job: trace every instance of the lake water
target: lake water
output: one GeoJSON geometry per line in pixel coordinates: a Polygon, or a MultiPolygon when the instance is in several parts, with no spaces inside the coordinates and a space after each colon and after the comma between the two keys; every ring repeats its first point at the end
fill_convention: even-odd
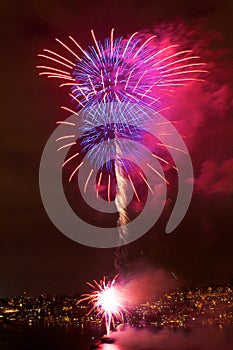
{"type": "MultiPolygon", "coordinates": [[[[170,330],[155,331],[131,329],[121,332],[117,335],[117,341],[113,344],[101,344],[98,350],[182,350],[232,350],[233,337],[232,329],[220,330],[216,328],[196,330],[189,332],[185,332],[181,330],[174,331],[170,330]]],[[[0,350],[86,350],[90,349],[90,344],[101,338],[102,331],[98,326],[90,326],[82,328],[74,327],[64,328],[66,327],[53,326],[44,328],[37,326],[26,326],[6,325],[0,324],[0,350]]]]}

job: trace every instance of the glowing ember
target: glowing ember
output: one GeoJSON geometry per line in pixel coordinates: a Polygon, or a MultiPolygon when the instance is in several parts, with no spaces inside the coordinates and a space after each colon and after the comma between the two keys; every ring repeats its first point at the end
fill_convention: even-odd
{"type": "Polygon", "coordinates": [[[105,278],[98,283],[94,280],[94,284],[87,282],[87,284],[95,290],[89,294],[83,294],[81,299],[78,303],[85,301],[88,301],[88,304],[92,304],[93,306],[88,314],[89,314],[93,311],[97,312],[97,316],[101,316],[105,318],[107,336],[111,335],[110,334],[111,323],[114,327],[114,319],[121,319],[123,322],[123,316],[121,311],[122,309],[122,303],[121,305],[122,300],[119,289],[115,284],[118,275],[116,275],[112,281],[106,282],[105,278]]]}

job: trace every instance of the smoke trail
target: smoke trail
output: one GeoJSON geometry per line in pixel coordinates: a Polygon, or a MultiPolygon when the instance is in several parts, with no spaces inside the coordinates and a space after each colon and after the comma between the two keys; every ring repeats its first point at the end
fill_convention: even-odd
{"type": "MultiPolygon", "coordinates": [[[[127,196],[126,191],[127,185],[127,181],[124,176],[123,171],[123,165],[121,159],[122,153],[116,138],[115,143],[116,158],[115,163],[115,171],[117,186],[115,198],[115,203],[119,216],[117,222],[118,229],[119,233],[120,244],[126,244],[126,239],[128,233],[126,225],[129,221],[128,215],[126,210],[127,202],[127,196]]],[[[124,245],[117,248],[115,252],[115,262],[114,264],[117,271],[121,272],[123,266],[127,259],[127,250],[126,245],[124,245]]]]}
{"type": "Polygon", "coordinates": [[[126,204],[127,206],[127,201],[126,190],[127,182],[123,175],[122,167],[122,163],[118,158],[116,161],[116,166],[115,171],[117,182],[117,190],[115,200],[116,207],[119,213],[119,217],[117,221],[117,225],[119,226],[119,233],[120,241],[124,243],[125,244],[126,243],[127,229],[125,225],[127,224],[129,220],[127,212],[125,209],[126,204]]]}

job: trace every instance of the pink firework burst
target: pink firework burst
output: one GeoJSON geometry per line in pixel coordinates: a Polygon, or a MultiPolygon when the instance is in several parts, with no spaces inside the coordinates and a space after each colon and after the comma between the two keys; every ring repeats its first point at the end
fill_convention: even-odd
{"type": "Polygon", "coordinates": [[[106,277],[98,283],[95,279],[93,284],[88,282],[87,283],[93,290],[93,292],[88,294],[83,294],[81,299],[78,303],[85,301],[92,305],[92,307],[88,314],[94,311],[97,315],[97,317],[101,316],[101,317],[105,318],[106,331],[108,337],[110,334],[111,323],[114,325],[114,319],[119,319],[123,320],[122,308],[123,308],[122,304],[123,300],[118,286],[116,284],[116,280],[119,276],[117,274],[112,281],[106,282],[106,277]]]}

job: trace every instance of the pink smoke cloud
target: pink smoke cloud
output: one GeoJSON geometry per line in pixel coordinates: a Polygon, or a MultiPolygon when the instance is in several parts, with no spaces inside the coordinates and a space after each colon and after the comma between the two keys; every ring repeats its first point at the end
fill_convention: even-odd
{"type": "Polygon", "coordinates": [[[215,32],[204,32],[202,28],[203,24],[198,24],[192,28],[180,21],[155,27],[152,33],[157,33],[160,41],[161,45],[173,43],[179,44],[179,49],[192,49],[194,55],[200,56],[201,60],[206,63],[206,68],[208,72],[201,76],[204,82],[193,82],[181,88],[176,88],[172,98],[168,101],[172,108],[163,112],[164,116],[171,121],[177,121],[174,125],[184,139],[192,158],[195,174],[199,174],[195,181],[195,188],[199,193],[214,194],[231,194],[233,190],[233,177],[232,160],[229,150],[232,149],[232,137],[231,135],[233,127],[232,119],[233,105],[233,73],[232,69],[233,53],[227,49],[223,49],[224,45],[223,39],[215,32]]]}
{"type": "Polygon", "coordinates": [[[144,266],[144,271],[137,272],[125,279],[122,287],[124,296],[129,302],[136,303],[141,302],[148,301],[148,298],[155,299],[160,293],[176,289],[180,284],[172,273],[161,269],[157,269],[157,270],[144,266]]]}
{"type": "Polygon", "coordinates": [[[203,163],[201,169],[199,177],[196,180],[196,188],[199,192],[203,192],[209,194],[213,194],[224,193],[229,194],[233,193],[233,157],[224,161],[218,167],[216,161],[207,161],[203,163]]]}
{"type": "Polygon", "coordinates": [[[130,350],[132,349],[137,350],[155,350],[165,350],[183,349],[188,350],[200,349],[219,350],[219,349],[230,350],[232,347],[231,338],[227,332],[219,331],[215,329],[209,328],[197,329],[188,334],[181,331],[174,332],[170,330],[166,330],[154,332],[144,329],[140,330],[129,328],[124,331],[113,334],[117,340],[117,344],[119,344],[120,348],[130,350]]]}

